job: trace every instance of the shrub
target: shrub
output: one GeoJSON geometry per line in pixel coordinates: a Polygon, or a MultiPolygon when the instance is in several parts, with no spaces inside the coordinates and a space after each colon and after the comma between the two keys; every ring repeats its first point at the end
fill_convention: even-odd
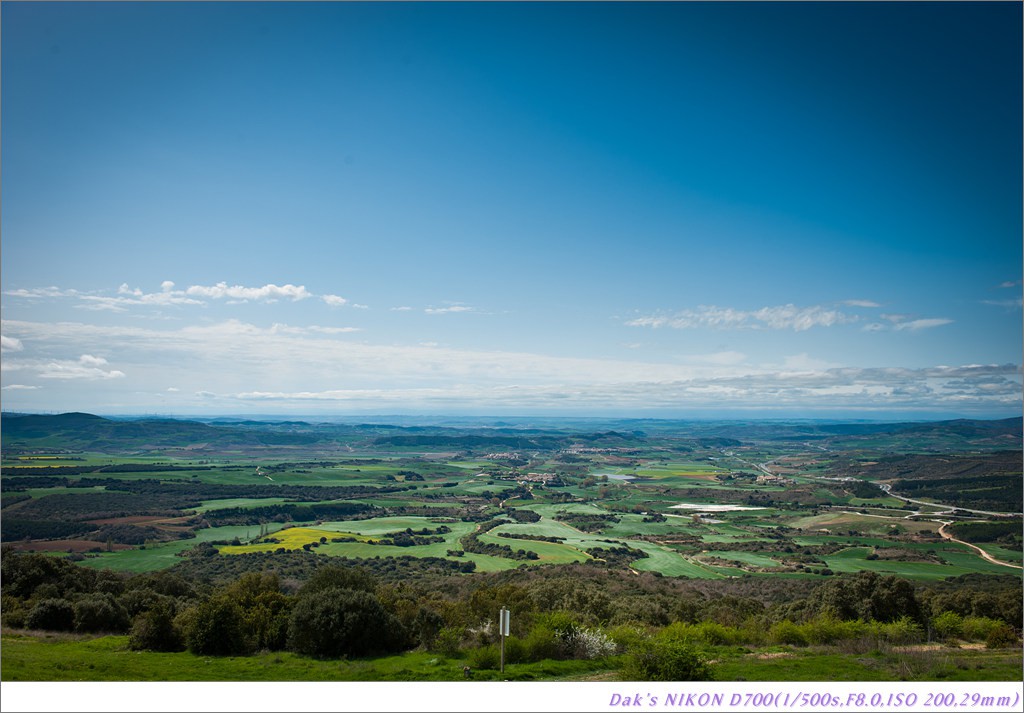
{"type": "Polygon", "coordinates": [[[462,640],[465,634],[465,627],[444,627],[438,633],[434,641],[432,650],[450,658],[456,658],[460,653],[462,640]]]}
{"type": "Polygon", "coordinates": [[[491,644],[475,649],[469,653],[468,664],[472,669],[497,669],[500,665],[500,653],[496,645],[491,644]]]}
{"type": "Polygon", "coordinates": [[[616,645],[609,637],[599,630],[580,628],[569,630],[559,636],[562,652],[565,657],[575,659],[592,659],[612,655],[616,650],[616,645]]]}
{"type": "Polygon", "coordinates": [[[520,663],[528,661],[528,648],[523,640],[516,637],[509,636],[505,640],[505,661],[507,664],[516,663],[520,663]]]}
{"type": "Polygon", "coordinates": [[[52,598],[39,601],[28,614],[26,621],[27,628],[60,631],[71,631],[74,627],[74,619],[75,613],[72,604],[63,598],[52,598]]]}
{"type": "Polygon", "coordinates": [[[122,633],[127,631],[130,623],[126,610],[110,594],[104,595],[94,594],[78,599],[73,605],[75,616],[75,629],[80,632],[107,632],[122,633]]]}
{"type": "Polygon", "coordinates": [[[660,637],[639,642],[630,649],[621,674],[624,680],[665,681],[695,681],[712,679],[712,670],[706,659],[695,649],[686,642],[660,637]]]}
{"type": "Polygon", "coordinates": [[[131,649],[170,652],[179,651],[184,648],[182,638],[180,633],[174,624],[173,610],[168,603],[161,603],[154,608],[139,615],[134,622],[129,637],[129,645],[131,649]]]}
{"type": "Polygon", "coordinates": [[[727,627],[713,621],[703,621],[696,625],[695,628],[699,640],[709,645],[720,645],[734,642],[739,640],[738,631],[733,627],[727,627]]]}
{"type": "Polygon", "coordinates": [[[865,635],[869,632],[866,623],[861,620],[851,620],[843,621],[826,614],[815,618],[800,627],[806,641],[810,644],[829,644],[839,641],[856,639],[865,635]]]}
{"type": "Polygon", "coordinates": [[[701,638],[695,624],[680,621],[676,621],[666,627],[660,632],[660,636],[664,638],[684,642],[695,643],[701,638]]]}
{"type": "Polygon", "coordinates": [[[986,649],[1017,647],[1021,641],[1013,627],[1001,621],[997,626],[993,627],[986,638],[986,649]]]}
{"type": "Polygon", "coordinates": [[[248,653],[250,647],[244,632],[241,608],[232,600],[225,597],[214,597],[203,602],[192,608],[183,619],[183,630],[185,642],[189,650],[196,654],[209,655],[236,655],[248,653]]]}
{"type": "Polygon", "coordinates": [[[769,639],[772,643],[786,645],[805,646],[808,642],[804,632],[804,628],[788,620],[783,620],[772,625],[769,630],[769,639]]]}
{"type": "Polygon", "coordinates": [[[0,605],[0,615],[2,615],[2,622],[3,626],[16,629],[25,628],[28,612],[22,601],[15,597],[3,593],[0,605]]]}
{"type": "Polygon", "coordinates": [[[609,637],[615,644],[617,653],[622,653],[638,642],[646,638],[644,632],[635,626],[625,625],[621,625],[610,629],[607,633],[609,637]]]}
{"type": "Polygon", "coordinates": [[[932,620],[932,626],[937,636],[942,639],[946,640],[960,638],[963,633],[963,618],[955,612],[946,610],[932,620]]]}
{"type": "Polygon", "coordinates": [[[922,640],[923,634],[921,627],[910,617],[904,616],[892,622],[886,623],[873,622],[872,627],[882,639],[895,644],[903,644],[914,643],[922,640]]]}
{"type": "Polygon", "coordinates": [[[985,641],[992,632],[1002,622],[987,617],[971,616],[963,618],[962,629],[963,638],[972,641],[985,641]]]}
{"type": "Polygon", "coordinates": [[[527,659],[531,661],[540,661],[546,659],[559,659],[561,655],[561,649],[558,637],[554,629],[545,623],[539,623],[532,628],[524,641],[527,659]]]}
{"type": "Polygon", "coordinates": [[[396,617],[385,610],[376,596],[364,591],[330,587],[316,591],[315,596],[301,596],[293,609],[288,632],[288,646],[299,653],[320,657],[358,656],[370,654],[397,651],[406,637],[404,629],[396,617]]]}

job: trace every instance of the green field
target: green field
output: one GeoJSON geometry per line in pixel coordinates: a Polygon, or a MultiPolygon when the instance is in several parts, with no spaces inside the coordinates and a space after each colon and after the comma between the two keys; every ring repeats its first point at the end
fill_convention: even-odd
{"type": "MultiPolygon", "coordinates": [[[[136,572],[153,571],[169,567],[181,561],[177,554],[202,542],[210,542],[224,540],[229,541],[234,538],[247,539],[258,535],[260,530],[259,526],[225,526],[198,530],[195,538],[151,545],[145,549],[132,549],[100,554],[88,557],[80,564],[95,568],[106,568],[117,571],[136,572]]],[[[284,526],[280,523],[267,523],[268,532],[275,532],[284,526]]]]}
{"type": "Polygon", "coordinates": [[[236,508],[252,508],[282,503],[287,501],[283,498],[230,498],[204,501],[200,506],[195,508],[196,513],[204,513],[213,510],[236,508]]]}

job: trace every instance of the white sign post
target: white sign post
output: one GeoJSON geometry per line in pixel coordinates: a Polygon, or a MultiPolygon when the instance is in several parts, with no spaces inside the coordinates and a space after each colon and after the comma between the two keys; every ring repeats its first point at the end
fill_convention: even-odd
{"type": "Polygon", "coordinates": [[[503,606],[499,613],[499,617],[498,626],[500,638],[500,672],[504,673],[504,661],[505,637],[510,636],[510,611],[503,606]]]}

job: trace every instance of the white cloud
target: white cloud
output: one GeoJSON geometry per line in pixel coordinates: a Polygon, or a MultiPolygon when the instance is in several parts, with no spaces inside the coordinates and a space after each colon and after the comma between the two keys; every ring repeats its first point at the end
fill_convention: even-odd
{"type": "Polygon", "coordinates": [[[853,307],[872,308],[876,308],[881,307],[881,304],[870,300],[852,299],[843,301],[842,304],[853,307]]]}
{"type": "MultiPolygon", "coordinates": [[[[281,299],[297,301],[314,296],[304,286],[268,284],[260,287],[230,286],[224,281],[211,286],[193,285],[183,290],[175,289],[174,281],[166,280],[161,283],[161,291],[150,293],[124,283],[119,286],[115,296],[61,289],[56,287],[11,290],[4,293],[10,296],[35,299],[75,298],[80,301],[79,308],[97,311],[123,312],[134,306],[205,305],[207,300],[229,300],[235,303],[255,301],[260,302],[274,302],[281,299]]],[[[323,296],[325,302],[334,307],[344,303],[343,298],[333,295],[323,296]]]]}
{"type": "Polygon", "coordinates": [[[303,286],[297,286],[290,284],[280,286],[273,284],[268,284],[261,287],[228,286],[226,282],[222,281],[212,286],[204,286],[196,285],[188,287],[185,291],[186,295],[220,299],[228,298],[240,301],[273,301],[279,299],[290,299],[294,301],[305,299],[314,296],[303,286]]]}
{"type": "Polygon", "coordinates": [[[896,330],[907,330],[916,331],[951,324],[954,320],[943,318],[930,318],[926,319],[919,319],[896,323],[893,328],[896,330]]]}
{"type": "Polygon", "coordinates": [[[400,306],[398,307],[394,307],[390,308],[390,311],[412,311],[412,307],[408,306],[400,306]]]}
{"type": "Polygon", "coordinates": [[[4,291],[4,295],[32,299],[50,299],[66,297],[74,297],[82,294],[74,290],[63,290],[55,286],[43,288],[20,289],[4,291]]]}
{"type": "Polygon", "coordinates": [[[23,350],[23,344],[21,340],[3,335],[0,335],[0,352],[19,352],[23,350]]]}
{"type": "Polygon", "coordinates": [[[659,315],[640,317],[626,322],[627,326],[637,326],[657,328],[666,327],[677,329],[707,328],[714,329],[791,329],[795,331],[803,331],[818,326],[826,327],[857,321],[858,317],[820,306],[802,307],[788,304],[748,311],[714,306],[700,306],[695,310],[683,310],[671,315],[659,315]]]}
{"type": "Polygon", "coordinates": [[[912,319],[913,315],[903,314],[890,314],[884,313],[879,316],[890,322],[890,326],[879,323],[869,323],[863,327],[864,331],[918,331],[951,324],[954,320],[943,318],[924,318],[912,319]]]}
{"type": "Polygon", "coordinates": [[[246,391],[221,395],[226,399],[248,402],[278,402],[323,403],[328,410],[334,405],[374,407],[382,403],[404,406],[470,406],[481,403],[506,408],[601,408],[639,409],[688,408],[810,408],[822,410],[856,410],[873,409],[894,412],[917,409],[1010,406],[1020,403],[1020,369],[1012,364],[949,368],[905,369],[836,368],[812,372],[769,372],[724,378],[579,384],[560,383],[483,385],[462,383],[443,388],[428,386],[385,388],[343,388],[312,391],[246,391]]]}
{"type": "Polygon", "coordinates": [[[1001,288],[1009,288],[1018,287],[1022,285],[1022,280],[1017,280],[1011,281],[1005,281],[998,286],[1001,288]]]}
{"type": "MultiPolygon", "coordinates": [[[[234,401],[241,410],[258,401],[277,401],[275,408],[306,407],[328,411],[341,403],[372,411],[385,403],[403,410],[434,412],[456,407],[480,412],[491,408],[530,411],[566,409],[663,410],[734,408],[862,409],[1018,408],[1021,400],[1019,365],[976,365],[905,369],[832,368],[804,354],[791,355],[782,366],[756,366],[730,350],[692,358],[689,363],[557,357],[525,352],[476,351],[424,345],[375,345],[352,340],[342,333],[280,325],[261,327],[236,320],[172,328],[3,320],[3,334],[31,343],[33,353],[45,356],[35,361],[4,357],[3,372],[50,373],[49,378],[107,379],[91,396],[96,401],[114,393],[153,394],[171,382],[183,392],[176,398],[199,409],[214,409],[195,397],[199,391],[219,409],[234,401]],[[131,387],[115,393],[117,375],[99,354],[117,354],[118,367],[131,374],[131,387]]],[[[40,408],[62,408],[56,402],[40,408]]]]}
{"type": "Polygon", "coordinates": [[[12,385],[5,386],[0,389],[5,391],[10,390],[37,390],[41,387],[36,386],[19,384],[10,384],[12,385]]]}
{"type": "Polygon", "coordinates": [[[747,360],[747,355],[741,352],[735,351],[723,351],[709,354],[698,355],[691,358],[696,362],[720,365],[734,365],[739,364],[747,360]]]}
{"type": "Polygon", "coordinates": [[[462,304],[454,304],[454,305],[439,308],[429,307],[424,310],[426,314],[440,314],[457,313],[470,312],[474,311],[473,308],[462,304]]]}
{"type": "Polygon", "coordinates": [[[75,361],[57,360],[51,361],[38,367],[38,376],[41,378],[66,380],[77,379],[95,380],[125,378],[124,372],[117,370],[105,370],[101,367],[107,366],[107,359],[84,354],[75,361]]]}
{"type": "Polygon", "coordinates": [[[297,335],[320,334],[347,334],[362,331],[362,328],[352,327],[330,327],[314,325],[306,327],[299,327],[276,323],[270,327],[270,332],[274,334],[292,334],[297,335]]]}
{"type": "Polygon", "coordinates": [[[165,390],[170,393],[176,393],[180,391],[181,390],[175,387],[169,387],[165,390]]]}
{"type": "Polygon", "coordinates": [[[837,366],[836,365],[820,359],[813,358],[804,352],[799,354],[784,357],[783,366],[788,371],[817,371],[837,366]]]}
{"type": "Polygon", "coordinates": [[[1024,298],[1018,297],[1018,298],[1002,300],[985,300],[981,303],[988,305],[1002,307],[1008,309],[1021,309],[1024,304],[1024,298]]]}
{"type": "Polygon", "coordinates": [[[328,305],[334,307],[340,307],[345,305],[348,301],[348,300],[342,297],[331,294],[321,296],[322,301],[328,305]]]}

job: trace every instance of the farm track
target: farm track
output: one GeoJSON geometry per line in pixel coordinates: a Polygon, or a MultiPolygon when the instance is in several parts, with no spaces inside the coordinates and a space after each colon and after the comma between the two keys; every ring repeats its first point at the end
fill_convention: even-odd
{"type": "Polygon", "coordinates": [[[1019,569],[1024,569],[1024,567],[997,559],[981,548],[975,545],[956,538],[949,533],[944,529],[952,522],[944,522],[939,529],[939,534],[944,538],[950,541],[965,545],[977,551],[982,558],[994,564],[1019,569]]]}

